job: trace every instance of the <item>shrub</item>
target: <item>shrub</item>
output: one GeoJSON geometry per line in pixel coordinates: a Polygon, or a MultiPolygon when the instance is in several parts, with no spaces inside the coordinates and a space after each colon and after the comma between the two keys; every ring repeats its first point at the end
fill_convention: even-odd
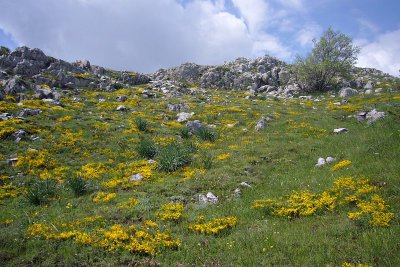
{"type": "Polygon", "coordinates": [[[189,148],[177,143],[171,143],[164,147],[160,152],[157,159],[159,166],[159,170],[167,172],[172,172],[192,162],[192,156],[190,152],[189,148]]]}
{"type": "Polygon", "coordinates": [[[184,139],[189,139],[190,137],[190,129],[187,127],[182,127],[184,128],[180,128],[179,131],[179,135],[184,139]]]}
{"type": "Polygon", "coordinates": [[[203,153],[201,157],[202,166],[203,168],[208,170],[212,168],[214,162],[214,158],[212,154],[208,153],[203,153]]]}
{"type": "Polygon", "coordinates": [[[0,56],[6,55],[10,54],[10,49],[4,46],[0,46],[0,56]]]}
{"type": "Polygon", "coordinates": [[[158,152],[158,148],[155,142],[150,139],[145,138],[141,137],[139,141],[135,148],[136,151],[141,158],[152,159],[156,156],[158,152]]]}
{"type": "Polygon", "coordinates": [[[357,55],[361,50],[357,47],[352,45],[352,39],[344,34],[333,30],[330,28],[324,32],[324,33],[318,42],[314,41],[314,47],[310,54],[305,58],[298,56],[292,69],[295,74],[299,84],[304,91],[320,91],[325,89],[332,81],[335,76],[340,75],[343,77],[347,77],[355,63],[357,59],[357,55]]]}
{"type": "Polygon", "coordinates": [[[143,131],[143,132],[148,131],[149,123],[144,119],[140,117],[139,117],[135,119],[135,123],[138,130],[143,131]]]}
{"type": "Polygon", "coordinates": [[[75,196],[81,196],[87,193],[88,191],[88,184],[86,180],[79,176],[77,177],[68,179],[68,185],[74,193],[75,196]]]}
{"type": "Polygon", "coordinates": [[[36,205],[40,205],[46,203],[49,199],[55,195],[56,191],[56,185],[54,181],[52,180],[46,180],[42,181],[37,181],[33,182],[30,186],[28,186],[27,192],[25,196],[28,201],[32,204],[36,205]]]}
{"type": "Polygon", "coordinates": [[[209,128],[205,126],[200,126],[195,132],[195,133],[201,140],[206,141],[214,142],[216,140],[217,136],[218,135],[209,128]]]}

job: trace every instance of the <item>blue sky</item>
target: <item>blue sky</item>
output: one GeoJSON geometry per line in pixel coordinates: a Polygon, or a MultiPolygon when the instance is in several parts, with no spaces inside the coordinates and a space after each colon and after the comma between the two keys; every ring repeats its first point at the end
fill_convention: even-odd
{"type": "Polygon", "coordinates": [[[92,63],[112,68],[149,72],[187,62],[195,62],[201,64],[221,64],[239,57],[255,57],[268,54],[289,62],[298,54],[304,55],[312,49],[312,39],[320,36],[324,30],[330,26],[352,37],[355,44],[361,47],[358,66],[373,67],[398,76],[400,67],[400,1],[392,0],[150,0],[12,0],[0,0],[0,9],[2,13],[0,20],[0,44],[12,48],[23,45],[40,48],[47,54],[70,61],[78,59],[89,59],[92,63]]]}

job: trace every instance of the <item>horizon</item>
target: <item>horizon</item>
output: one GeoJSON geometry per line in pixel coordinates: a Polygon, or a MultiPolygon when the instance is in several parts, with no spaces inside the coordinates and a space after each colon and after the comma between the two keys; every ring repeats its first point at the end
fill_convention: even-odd
{"type": "Polygon", "coordinates": [[[21,45],[41,49],[45,54],[71,62],[80,59],[86,59],[96,65],[118,70],[126,70],[150,73],[162,68],[174,67],[187,62],[194,62],[201,65],[219,65],[240,57],[253,58],[265,55],[272,56],[291,64],[296,54],[304,55],[312,50],[312,40],[317,39],[329,26],[351,37],[354,44],[362,48],[356,66],[374,68],[399,77],[400,61],[400,24],[395,13],[400,7],[395,1],[388,0],[384,3],[371,0],[364,1],[361,5],[343,0],[336,1],[276,0],[171,0],[151,1],[137,0],[133,1],[119,0],[109,4],[101,0],[77,0],[53,2],[49,0],[27,1],[18,0],[10,2],[0,0],[0,6],[4,13],[0,18],[0,44],[13,50],[21,45]]]}

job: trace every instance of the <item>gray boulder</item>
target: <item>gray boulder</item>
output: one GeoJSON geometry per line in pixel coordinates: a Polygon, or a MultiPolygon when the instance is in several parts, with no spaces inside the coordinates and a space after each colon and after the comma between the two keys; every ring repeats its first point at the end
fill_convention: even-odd
{"type": "Polygon", "coordinates": [[[375,109],[373,109],[373,110],[369,112],[366,116],[366,118],[369,124],[373,123],[377,120],[385,117],[385,112],[379,112],[375,109]]]}
{"type": "Polygon", "coordinates": [[[374,85],[375,84],[371,81],[369,81],[365,84],[364,89],[372,89],[374,85]]]}
{"type": "Polygon", "coordinates": [[[194,120],[196,121],[189,121],[186,123],[186,127],[188,127],[190,132],[193,134],[194,133],[196,133],[199,128],[204,127],[204,125],[198,120],[194,120]]]}
{"type": "Polygon", "coordinates": [[[267,126],[266,121],[267,123],[267,120],[263,115],[260,120],[257,123],[255,127],[255,130],[258,131],[262,130],[267,126]]]}
{"type": "Polygon", "coordinates": [[[20,117],[24,118],[30,116],[35,116],[41,113],[42,111],[39,109],[34,109],[26,108],[24,109],[18,113],[18,117],[20,117]]]}
{"type": "Polygon", "coordinates": [[[7,81],[4,90],[5,94],[10,95],[16,95],[20,93],[23,93],[29,90],[29,86],[23,81],[20,78],[16,77],[17,78],[13,78],[7,81]]]}
{"type": "Polygon", "coordinates": [[[339,96],[342,97],[347,97],[352,96],[358,93],[358,91],[349,87],[345,87],[347,88],[342,88],[339,93],[339,96]]]}

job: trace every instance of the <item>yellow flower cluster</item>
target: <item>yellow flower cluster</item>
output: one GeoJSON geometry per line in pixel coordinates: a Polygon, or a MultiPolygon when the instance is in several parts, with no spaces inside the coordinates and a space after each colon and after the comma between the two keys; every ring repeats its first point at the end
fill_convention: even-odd
{"type": "Polygon", "coordinates": [[[184,208],[184,205],[181,203],[168,203],[163,205],[162,205],[158,212],[157,211],[156,216],[162,220],[175,220],[173,221],[179,220],[182,216],[184,208]]]}
{"type": "Polygon", "coordinates": [[[27,168],[29,173],[35,173],[34,169],[38,168],[40,169],[44,168],[48,168],[54,165],[54,161],[52,159],[51,161],[51,156],[49,152],[46,150],[41,150],[41,151],[34,149],[28,149],[25,155],[23,156],[18,156],[18,160],[16,164],[17,167],[27,168]]]}
{"type": "Polygon", "coordinates": [[[93,231],[89,232],[73,229],[69,229],[65,231],[59,231],[54,227],[45,224],[35,223],[29,226],[27,230],[27,236],[30,238],[38,237],[46,239],[65,240],[71,239],[80,244],[89,245],[94,247],[107,249],[108,251],[123,250],[127,250],[133,253],[138,253],[142,254],[155,255],[159,253],[161,248],[178,248],[181,244],[179,240],[174,240],[168,232],[159,232],[157,223],[150,221],[145,221],[143,225],[138,230],[134,225],[126,227],[120,224],[113,225],[108,228],[97,228],[93,231]]]}
{"type": "Polygon", "coordinates": [[[3,199],[14,198],[21,194],[22,192],[21,188],[12,185],[12,183],[6,183],[2,185],[0,185],[0,204],[2,203],[1,200],[3,199]]]}
{"type": "Polygon", "coordinates": [[[301,192],[294,192],[285,199],[280,200],[264,199],[254,201],[252,207],[255,208],[262,208],[274,215],[286,217],[290,219],[295,217],[304,216],[309,216],[326,210],[331,211],[340,206],[348,204],[355,204],[359,210],[347,213],[350,220],[357,220],[364,216],[371,216],[369,223],[373,226],[389,226],[389,222],[394,218],[394,213],[388,212],[388,207],[380,196],[375,194],[371,196],[371,192],[376,192],[377,188],[369,183],[368,180],[362,179],[356,180],[352,177],[341,177],[333,183],[333,186],[320,194],[311,193],[307,191],[301,192]],[[370,198],[370,201],[364,200],[370,198]]]}
{"type": "Polygon", "coordinates": [[[223,154],[221,154],[216,157],[217,160],[225,160],[231,157],[231,154],[227,153],[223,154]]]}
{"type": "Polygon", "coordinates": [[[75,146],[78,142],[82,140],[83,132],[82,130],[78,132],[75,133],[69,130],[67,130],[63,132],[58,144],[61,147],[71,147],[75,146]]]}
{"type": "Polygon", "coordinates": [[[136,197],[132,197],[130,198],[126,201],[118,204],[118,208],[123,209],[128,209],[136,206],[139,202],[140,201],[135,198],[136,197]]]}
{"type": "Polygon", "coordinates": [[[311,126],[309,123],[303,122],[298,123],[292,119],[290,119],[287,121],[289,124],[288,130],[293,130],[300,131],[303,137],[307,138],[309,137],[313,137],[318,138],[323,136],[327,134],[327,130],[326,129],[318,128],[311,126]]]}
{"type": "Polygon", "coordinates": [[[57,119],[58,122],[66,122],[71,120],[74,118],[72,116],[66,115],[68,116],[64,116],[57,119]]]}
{"type": "Polygon", "coordinates": [[[331,169],[332,171],[336,171],[344,168],[348,166],[352,163],[350,160],[343,160],[334,165],[331,169]]]}
{"type": "Polygon", "coordinates": [[[358,263],[358,264],[346,262],[342,263],[341,267],[371,267],[371,265],[358,263]]]}
{"type": "Polygon", "coordinates": [[[237,218],[235,217],[229,217],[217,218],[212,220],[208,222],[202,222],[203,218],[204,217],[200,217],[199,219],[200,223],[189,224],[189,229],[193,231],[205,234],[217,234],[221,231],[230,228],[234,227],[237,223],[237,218]]]}
{"type": "Polygon", "coordinates": [[[116,197],[118,195],[115,193],[99,192],[98,192],[96,196],[93,198],[93,202],[102,203],[106,203],[110,201],[116,197]]]}
{"type": "Polygon", "coordinates": [[[370,218],[369,223],[373,226],[381,226],[385,227],[389,226],[389,222],[394,218],[394,213],[387,211],[388,207],[383,199],[378,195],[374,194],[370,201],[360,201],[357,203],[358,211],[348,213],[348,218],[352,220],[357,220],[364,216],[369,216],[370,218]]]}
{"type": "Polygon", "coordinates": [[[103,174],[107,172],[107,168],[103,164],[97,163],[89,163],[85,165],[84,164],[81,168],[81,171],[77,172],[77,175],[89,180],[99,179],[103,174]]]}

